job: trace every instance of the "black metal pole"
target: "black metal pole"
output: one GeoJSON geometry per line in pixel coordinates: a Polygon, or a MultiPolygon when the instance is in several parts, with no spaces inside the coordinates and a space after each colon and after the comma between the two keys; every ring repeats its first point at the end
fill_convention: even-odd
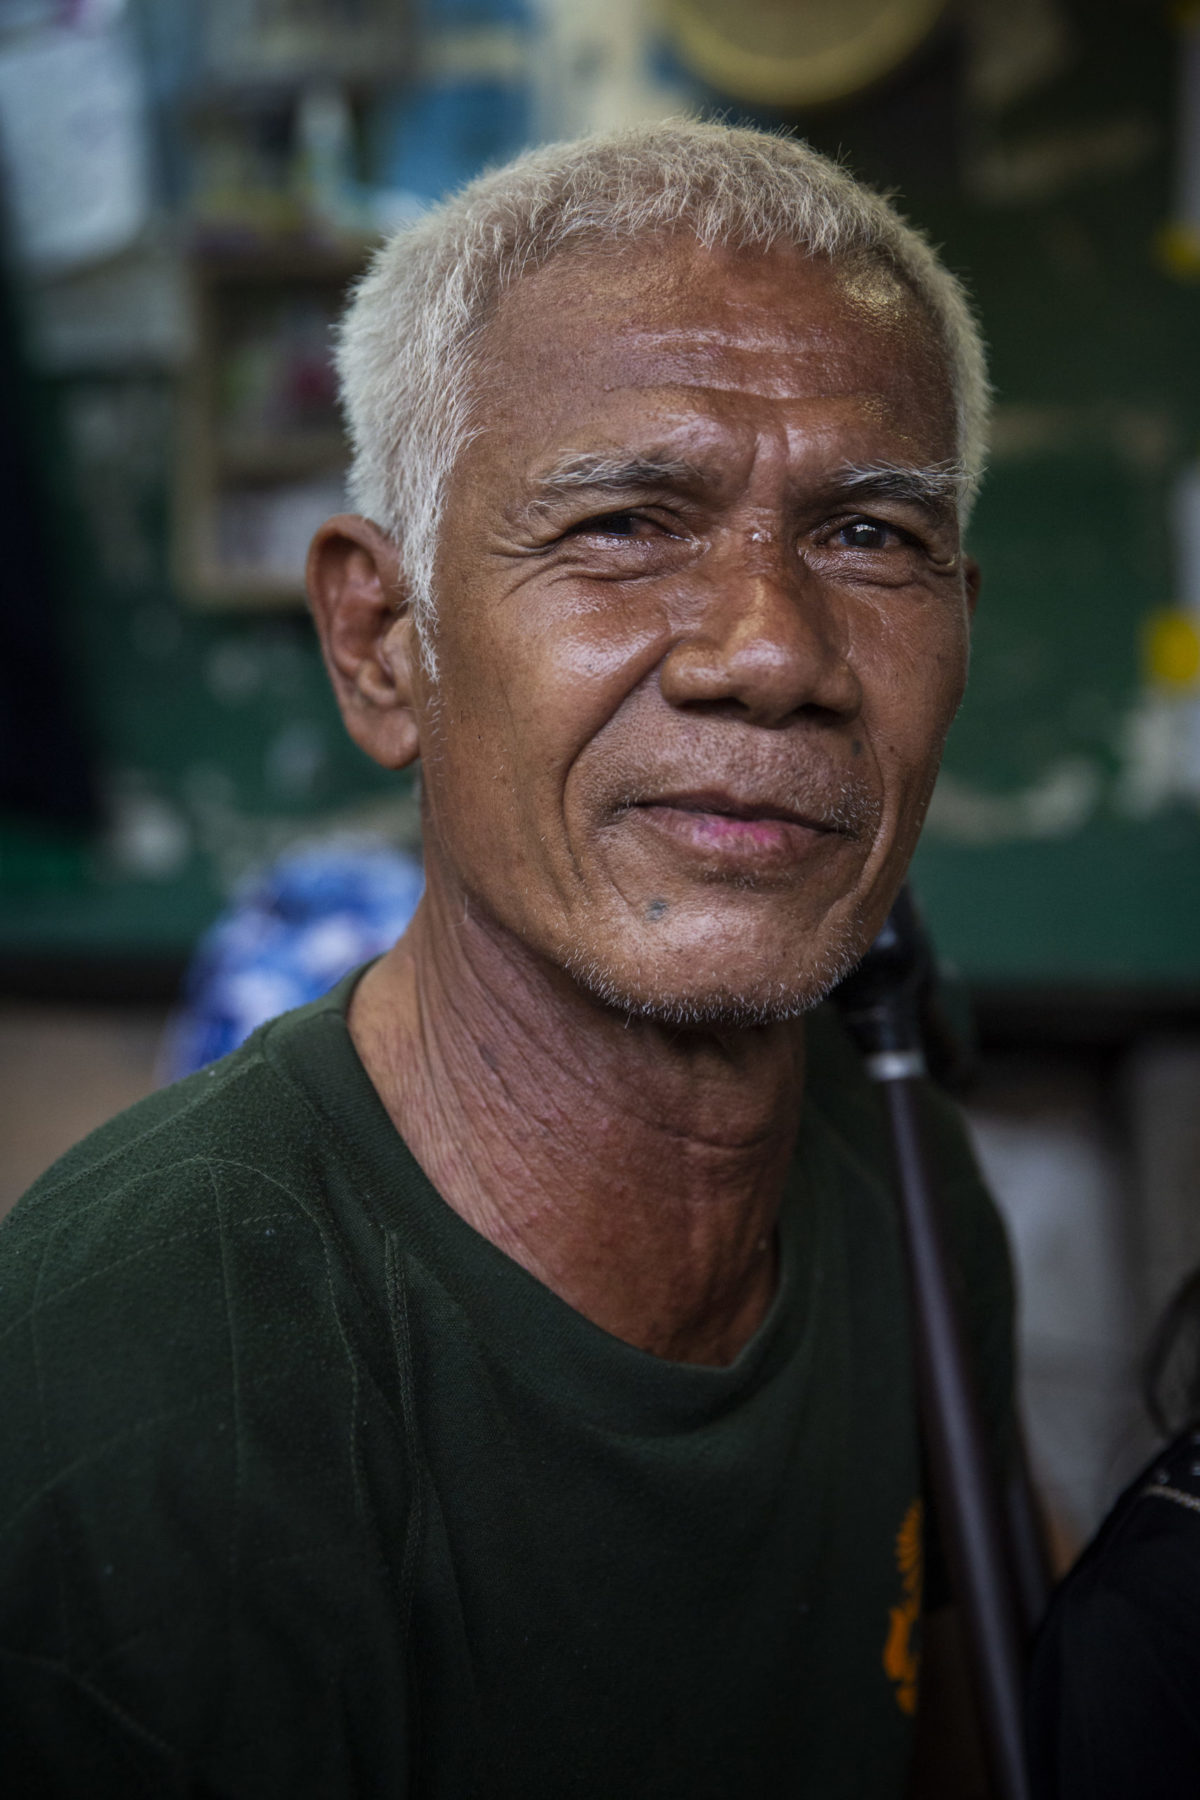
{"type": "Polygon", "coordinates": [[[938,1522],[956,1595],[962,1607],[980,1720],[997,1800],[1029,1800],[1023,1705],[1023,1659],[997,1473],[992,1465],[971,1370],[970,1353],[955,1299],[950,1261],[922,1140],[916,1085],[925,1072],[919,1014],[923,946],[912,900],[903,892],[861,968],[844,983],[836,996],[865,1055],[868,1074],[881,1086],[890,1129],[912,1303],[919,1406],[938,1522]]]}

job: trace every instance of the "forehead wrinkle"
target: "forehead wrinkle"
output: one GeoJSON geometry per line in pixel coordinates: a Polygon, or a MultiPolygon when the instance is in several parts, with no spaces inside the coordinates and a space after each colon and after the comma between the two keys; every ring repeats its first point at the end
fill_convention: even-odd
{"type": "Polygon", "coordinates": [[[623,376],[628,348],[636,349],[645,371],[630,387],[671,386],[720,394],[731,390],[767,400],[854,397],[863,393],[864,364],[884,362],[887,372],[881,388],[871,383],[866,392],[881,392],[893,386],[898,366],[903,380],[912,378],[922,348],[905,334],[897,347],[895,328],[855,317],[857,309],[842,306],[841,316],[826,317],[801,307],[764,312],[755,307],[728,306],[708,323],[693,320],[652,325],[642,316],[597,320],[598,330],[591,347],[592,363],[607,392],[627,386],[623,376]],[[614,364],[614,381],[602,381],[604,363],[614,364]],[[813,383],[813,369],[823,378],[813,383]]]}
{"type": "MultiPolygon", "coordinates": [[[[661,341],[656,357],[636,382],[621,378],[627,365],[618,362],[618,379],[603,384],[605,394],[673,389],[689,397],[711,395],[716,400],[730,393],[751,400],[788,403],[795,400],[856,398],[861,393],[862,365],[818,345],[733,345],[714,336],[711,348],[680,342],[678,336],[661,341]],[[819,384],[798,378],[818,369],[825,380],[819,384]]],[[[618,346],[614,346],[613,360],[616,364],[618,346]]]]}
{"type": "MultiPolygon", "coordinates": [[[[887,348],[882,331],[860,330],[859,341],[848,341],[847,327],[854,327],[853,317],[832,320],[783,310],[766,317],[717,317],[711,324],[692,320],[651,325],[642,312],[631,318],[627,304],[612,318],[596,307],[582,365],[579,344],[556,337],[552,325],[534,340],[525,336],[530,321],[523,317],[520,336],[491,343],[477,373],[477,393],[485,408],[491,396],[514,391],[522,404],[531,367],[544,379],[547,370],[562,370],[553,377],[573,387],[583,373],[598,395],[673,389],[692,395],[735,393],[772,402],[811,397],[849,397],[863,392],[864,362],[877,361],[887,348]]],[[[893,385],[895,364],[908,360],[888,354],[887,386],[893,385]]]]}

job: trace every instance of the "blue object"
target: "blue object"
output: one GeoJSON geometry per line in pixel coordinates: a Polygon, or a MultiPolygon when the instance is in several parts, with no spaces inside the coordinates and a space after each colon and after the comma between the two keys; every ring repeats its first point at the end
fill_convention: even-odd
{"type": "Polygon", "coordinates": [[[174,1081],[229,1053],[266,1020],[321,996],[351,969],[388,949],[408,925],[423,892],[423,872],[417,860],[379,841],[344,839],[301,848],[285,855],[248,883],[231,906],[203,936],[186,974],[182,1002],[168,1024],[161,1061],[164,1080],[174,1081]]]}
{"type": "Polygon", "coordinates": [[[527,146],[530,131],[529,100],[525,84],[486,79],[454,80],[419,85],[380,106],[373,135],[373,179],[379,185],[408,193],[425,203],[435,202],[476,176],[485,165],[504,162],[527,146]]]}

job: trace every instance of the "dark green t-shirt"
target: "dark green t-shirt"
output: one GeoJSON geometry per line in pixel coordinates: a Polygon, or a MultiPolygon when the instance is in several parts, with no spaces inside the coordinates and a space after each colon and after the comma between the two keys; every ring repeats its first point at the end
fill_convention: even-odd
{"type": "MultiPolygon", "coordinates": [[[[732,1367],[661,1362],[594,1327],[467,1226],[437,1195],[393,1128],[353,1049],[344,1020],[349,981],[327,1000],[275,1021],[226,1061],[136,1106],[75,1149],[32,1189],[0,1233],[0,1792],[8,1796],[223,1796],[230,1800],[465,1800],[755,1800],[887,1796],[903,1792],[916,1691],[922,1540],[906,1299],[878,1105],[834,1016],[813,1015],[800,1146],[781,1215],[782,1285],[767,1320],[732,1367]]],[[[997,1430],[1008,1406],[1010,1289],[1002,1237],[951,1109],[930,1093],[927,1110],[997,1430]]]]}

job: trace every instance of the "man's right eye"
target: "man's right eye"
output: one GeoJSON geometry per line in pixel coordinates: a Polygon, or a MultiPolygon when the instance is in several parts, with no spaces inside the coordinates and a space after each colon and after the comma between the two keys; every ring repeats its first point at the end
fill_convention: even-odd
{"type": "Polygon", "coordinates": [[[631,510],[613,512],[588,518],[580,521],[571,527],[568,534],[576,536],[586,535],[614,537],[626,539],[636,536],[640,528],[648,522],[631,510]]]}

